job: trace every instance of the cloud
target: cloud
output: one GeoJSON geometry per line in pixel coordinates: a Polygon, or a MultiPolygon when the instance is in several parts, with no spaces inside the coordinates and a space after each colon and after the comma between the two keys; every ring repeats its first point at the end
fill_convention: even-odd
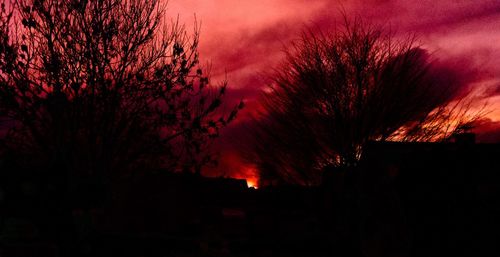
{"type": "Polygon", "coordinates": [[[496,84],[495,84],[487,88],[484,95],[487,97],[491,97],[500,96],[500,83],[496,84]]]}
{"type": "MultiPolygon", "coordinates": [[[[369,0],[244,0],[240,1],[228,0],[170,0],[168,13],[173,14],[180,13],[181,21],[191,25],[193,12],[202,24],[200,51],[202,62],[211,62],[213,80],[218,81],[228,78],[229,87],[225,101],[229,106],[245,98],[247,106],[238,117],[238,123],[244,123],[259,107],[259,93],[266,85],[266,76],[284,57],[283,50],[306,26],[318,28],[327,31],[333,29],[341,20],[342,9],[350,17],[358,16],[374,25],[380,25],[389,30],[399,39],[412,34],[416,35],[423,47],[435,57],[445,76],[452,77],[464,91],[477,90],[483,92],[482,97],[490,100],[490,108],[500,109],[500,88],[500,25],[500,2],[496,0],[369,0]]],[[[478,132],[483,133],[488,140],[500,139],[494,136],[499,127],[495,125],[500,119],[500,111],[493,111],[487,117],[492,122],[477,128],[478,132]]],[[[223,140],[225,145],[219,147],[224,151],[234,153],[230,140],[223,140]]],[[[228,127],[226,134],[243,133],[240,129],[228,127]]],[[[230,163],[238,163],[232,156],[230,163]]]]}
{"type": "Polygon", "coordinates": [[[500,142],[500,121],[494,121],[488,118],[485,118],[481,120],[477,122],[476,122],[474,131],[479,132],[477,136],[477,141],[481,143],[496,143],[500,142]]]}

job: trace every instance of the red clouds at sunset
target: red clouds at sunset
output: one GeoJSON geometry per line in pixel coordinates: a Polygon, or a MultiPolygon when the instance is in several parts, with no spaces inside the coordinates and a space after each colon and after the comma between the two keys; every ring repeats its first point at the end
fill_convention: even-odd
{"type": "MultiPolygon", "coordinates": [[[[167,12],[172,16],[179,14],[180,20],[189,26],[194,20],[194,14],[201,25],[201,36],[200,55],[205,62],[211,63],[213,81],[221,80],[227,77],[229,84],[229,88],[226,102],[235,102],[245,98],[247,108],[239,115],[239,122],[245,122],[249,113],[254,113],[258,103],[259,91],[266,86],[265,76],[283,59],[283,51],[290,41],[296,39],[305,28],[321,29],[327,31],[335,26],[336,22],[342,22],[341,13],[344,12],[350,17],[358,16],[375,25],[381,25],[396,36],[415,35],[424,48],[440,60],[440,64],[445,65],[456,74],[460,75],[456,83],[463,83],[464,89],[477,90],[476,94],[489,102],[487,122],[478,123],[478,138],[486,141],[499,140],[494,136],[482,136],[481,132],[491,135],[500,128],[500,89],[500,6],[500,2],[492,0],[423,0],[419,1],[403,0],[348,0],[340,1],[316,0],[312,1],[300,0],[265,0],[243,1],[221,0],[170,0],[167,12]]],[[[236,146],[227,145],[231,140],[222,138],[221,151],[234,151],[236,146]]],[[[232,169],[238,169],[239,163],[234,155],[230,161],[232,169]]]]}

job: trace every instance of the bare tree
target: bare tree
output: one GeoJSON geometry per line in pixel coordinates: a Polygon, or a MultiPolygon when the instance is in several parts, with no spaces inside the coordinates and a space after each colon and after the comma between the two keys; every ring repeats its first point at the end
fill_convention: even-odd
{"type": "Polygon", "coordinates": [[[54,229],[57,240],[66,250],[63,255],[70,255],[75,233],[71,212],[72,208],[89,208],[85,202],[105,199],[105,194],[97,194],[96,188],[105,190],[116,177],[155,168],[163,168],[172,171],[200,172],[201,167],[213,161],[208,148],[211,141],[219,135],[219,130],[236,117],[238,105],[225,116],[221,111],[222,98],[226,90],[226,82],[219,86],[211,85],[208,72],[200,66],[198,53],[199,31],[196,26],[191,36],[176,20],[170,21],[165,14],[165,0],[17,0],[6,5],[2,2],[0,21],[0,115],[9,129],[4,141],[8,152],[16,154],[19,166],[28,166],[32,173],[42,176],[32,178],[43,184],[44,192],[39,194],[46,206],[48,227],[54,229]]]}
{"type": "Polygon", "coordinates": [[[211,161],[210,156],[206,150],[211,139],[217,137],[219,129],[236,116],[237,107],[226,117],[217,112],[226,88],[226,83],[219,87],[210,85],[208,74],[200,67],[197,49],[199,36],[197,27],[192,36],[176,21],[170,21],[165,18],[165,6],[160,0],[107,0],[71,1],[49,0],[20,0],[11,4],[8,11],[3,4],[0,55],[0,109],[13,125],[9,132],[7,139],[16,149],[69,170],[85,172],[122,173],[150,165],[176,170],[200,171],[201,166],[211,161]]]}
{"type": "Polygon", "coordinates": [[[271,77],[270,93],[265,94],[265,112],[256,119],[254,135],[257,139],[249,152],[250,159],[256,161],[261,170],[263,179],[269,176],[289,182],[316,183],[320,180],[321,171],[327,166],[351,167],[356,165],[362,153],[363,145],[370,140],[427,141],[445,140],[458,128],[473,121],[468,112],[468,101],[454,101],[461,90],[461,82],[456,79],[452,71],[436,64],[435,60],[411,38],[396,40],[379,28],[368,25],[359,20],[349,21],[346,17],[344,26],[328,34],[305,32],[301,39],[293,43],[291,49],[286,52],[286,60],[271,77]]]}

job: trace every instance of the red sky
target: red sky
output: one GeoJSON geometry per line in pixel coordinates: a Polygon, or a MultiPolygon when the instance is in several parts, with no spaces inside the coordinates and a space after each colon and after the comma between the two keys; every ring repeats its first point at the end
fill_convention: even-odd
{"type": "MultiPolygon", "coordinates": [[[[469,87],[475,89],[489,104],[490,113],[477,130],[481,141],[500,141],[500,1],[496,0],[335,0],[210,0],[170,0],[168,6],[168,14],[174,17],[178,14],[182,22],[191,25],[195,14],[201,25],[201,39],[200,52],[202,60],[212,63],[212,76],[214,80],[222,80],[226,73],[229,84],[227,102],[237,101],[241,98],[245,99],[247,106],[238,118],[241,123],[247,120],[246,116],[258,105],[258,93],[265,85],[264,74],[272,70],[280,61],[283,56],[283,49],[291,40],[295,39],[306,26],[328,30],[338,21],[342,9],[350,16],[357,15],[374,24],[383,26],[398,36],[416,34],[423,46],[450,67],[457,70],[469,87]]],[[[236,146],[232,145],[234,137],[243,137],[237,125],[226,129],[226,136],[219,144],[222,152],[221,167],[225,174],[231,174],[238,170],[253,171],[242,164],[239,155],[235,153],[236,146]]]]}

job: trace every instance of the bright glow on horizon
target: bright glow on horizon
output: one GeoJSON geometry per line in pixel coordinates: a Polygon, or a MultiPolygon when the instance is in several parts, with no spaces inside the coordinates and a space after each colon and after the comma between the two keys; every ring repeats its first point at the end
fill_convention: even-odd
{"type": "Polygon", "coordinates": [[[248,178],[246,179],[247,187],[249,188],[253,188],[258,189],[257,182],[258,181],[254,178],[248,178]]]}

